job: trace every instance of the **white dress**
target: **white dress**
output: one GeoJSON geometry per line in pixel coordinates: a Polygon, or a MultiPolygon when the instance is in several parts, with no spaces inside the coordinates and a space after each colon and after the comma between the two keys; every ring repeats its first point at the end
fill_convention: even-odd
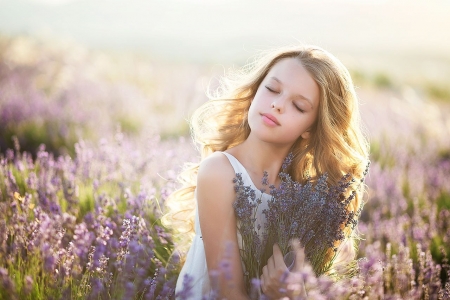
{"type": "MultiPolygon", "coordinates": [[[[183,287],[183,279],[187,273],[192,279],[191,299],[200,299],[204,296],[208,297],[210,295],[211,289],[207,266],[198,213],[196,211],[195,218],[195,236],[187,255],[185,263],[179,275],[176,287],[176,293],[180,292],[183,287]]],[[[255,226],[260,225],[264,229],[265,217],[262,211],[267,207],[267,203],[271,196],[265,193],[261,193],[255,186],[245,168],[235,157],[228,153],[222,152],[229,160],[234,169],[235,173],[241,173],[243,182],[245,186],[251,186],[256,192],[257,199],[261,197],[262,203],[258,206],[257,213],[257,221],[255,226]]],[[[238,239],[239,247],[242,248],[241,238],[238,232],[238,239]]]]}

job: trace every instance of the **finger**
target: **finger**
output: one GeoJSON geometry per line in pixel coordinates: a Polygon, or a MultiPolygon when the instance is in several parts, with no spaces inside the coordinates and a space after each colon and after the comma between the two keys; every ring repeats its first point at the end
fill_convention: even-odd
{"type": "Polygon", "coordinates": [[[263,293],[265,293],[265,286],[264,275],[261,275],[260,278],[260,286],[263,293]]]}
{"type": "Polygon", "coordinates": [[[261,276],[261,285],[265,285],[268,281],[270,279],[269,275],[269,271],[267,266],[268,265],[264,266],[262,272],[263,272],[261,276]]]}
{"type": "Polygon", "coordinates": [[[286,264],[285,264],[283,255],[279,246],[275,243],[273,246],[273,253],[274,265],[276,269],[283,269],[283,271],[286,267],[286,264]]]}
{"type": "Polygon", "coordinates": [[[268,274],[273,274],[275,270],[275,264],[273,255],[268,259],[267,263],[266,267],[267,267],[268,274]]]}
{"type": "Polygon", "coordinates": [[[300,242],[298,239],[294,239],[291,243],[292,248],[296,256],[295,261],[294,267],[293,271],[298,272],[302,270],[304,266],[305,258],[304,248],[302,247],[300,242]]]}
{"type": "Polygon", "coordinates": [[[261,289],[265,295],[269,295],[273,293],[274,286],[273,285],[273,281],[270,276],[270,272],[268,266],[264,266],[262,271],[263,273],[260,278],[261,278],[261,289]]]}

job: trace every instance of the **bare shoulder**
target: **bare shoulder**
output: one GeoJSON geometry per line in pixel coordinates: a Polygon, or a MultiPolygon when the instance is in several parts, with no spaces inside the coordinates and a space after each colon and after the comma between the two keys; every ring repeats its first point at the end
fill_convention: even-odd
{"type": "Polygon", "coordinates": [[[199,198],[208,199],[213,199],[223,198],[233,200],[234,188],[233,179],[235,176],[234,170],[227,157],[223,153],[215,152],[201,162],[199,168],[197,176],[197,193],[199,198]]]}
{"type": "Polygon", "coordinates": [[[198,178],[201,179],[211,178],[211,180],[218,179],[227,180],[227,178],[230,178],[230,182],[234,176],[234,170],[230,163],[228,159],[224,154],[219,152],[215,152],[203,160],[200,164],[198,172],[198,178]]]}

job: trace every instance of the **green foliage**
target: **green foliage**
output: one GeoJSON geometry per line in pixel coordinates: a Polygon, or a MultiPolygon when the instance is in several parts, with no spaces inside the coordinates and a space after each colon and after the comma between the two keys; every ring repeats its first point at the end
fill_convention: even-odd
{"type": "Polygon", "coordinates": [[[78,189],[79,191],[79,200],[78,204],[79,208],[79,212],[77,216],[77,219],[82,220],[86,214],[93,211],[95,207],[95,201],[93,192],[92,188],[92,184],[80,184],[78,189]]]}
{"type": "MultiPolygon", "coordinates": [[[[74,144],[79,139],[75,131],[84,132],[84,136],[89,137],[88,130],[85,128],[79,128],[75,129],[75,124],[62,124],[55,120],[47,120],[43,121],[39,120],[28,120],[17,125],[13,124],[2,129],[2,135],[0,138],[0,144],[3,144],[6,148],[15,149],[14,138],[17,138],[20,145],[21,150],[31,153],[36,153],[40,145],[44,144],[48,150],[56,154],[65,154],[74,155],[74,144]],[[65,131],[58,130],[64,127],[65,131]]],[[[2,149],[0,150],[4,151],[7,149],[2,149]]]]}
{"type": "Polygon", "coordinates": [[[450,194],[446,193],[447,192],[443,192],[437,197],[436,202],[438,207],[438,211],[440,211],[444,209],[450,210],[450,194]]]}
{"type": "Polygon", "coordinates": [[[374,83],[376,87],[383,88],[389,88],[393,87],[393,83],[391,78],[385,73],[381,72],[379,72],[375,74],[373,78],[373,83],[374,83]]]}
{"type": "Polygon", "coordinates": [[[388,142],[388,139],[384,133],[380,138],[376,140],[372,140],[370,143],[370,154],[371,160],[376,161],[384,169],[390,169],[396,165],[395,159],[394,155],[389,154],[388,149],[382,148],[382,145],[385,145],[386,142],[388,142]]]}
{"type": "Polygon", "coordinates": [[[437,154],[438,158],[438,159],[443,160],[450,160],[450,148],[443,148],[439,150],[437,154]]]}
{"type": "Polygon", "coordinates": [[[427,94],[431,97],[435,99],[447,101],[447,102],[450,101],[450,88],[448,84],[433,82],[427,82],[424,87],[427,94]]]}
{"type": "Polygon", "coordinates": [[[143,125],[141,121],[131,115],[120,115],[122,116],[117,116],[115,119],[117,123],[120,127],[123,132],[129,135],[137,135],[140,131],[143,125]]]}
{"type": "Polygon", "coordinates": [[[170,139],[181,136],[185,136],[189,135],[190,129],[188,122],[184,121],[179,121],[181,122],[174,122],[170,127],[166,128],[161,131],[160,135],[163,140],[170,139]]]}
{"type": "Polygon", "coordinates": [[[362,70],[354,69],[349,69],[350,74],[355,85],[357,86],[365,84],[368,82],[368,78],[366,72],[365,74],[362,70]]]}

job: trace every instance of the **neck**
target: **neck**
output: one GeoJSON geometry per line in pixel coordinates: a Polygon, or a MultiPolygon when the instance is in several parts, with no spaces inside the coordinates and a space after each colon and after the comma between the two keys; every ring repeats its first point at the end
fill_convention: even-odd
{"type": "Polygon", "coordinates": [[[264,170],[268,172],[268,183],[277,185],[279,182],[278,175],[281,169],[282,164],[286,156],[287,156],[292,145],[276,145],[271,143],[267,143],[258,139],[254,139],[251,135],[241,144],[235,147],[234,154],[238,156],[238,158],[253,178],[262,178],[264,170]]]}

